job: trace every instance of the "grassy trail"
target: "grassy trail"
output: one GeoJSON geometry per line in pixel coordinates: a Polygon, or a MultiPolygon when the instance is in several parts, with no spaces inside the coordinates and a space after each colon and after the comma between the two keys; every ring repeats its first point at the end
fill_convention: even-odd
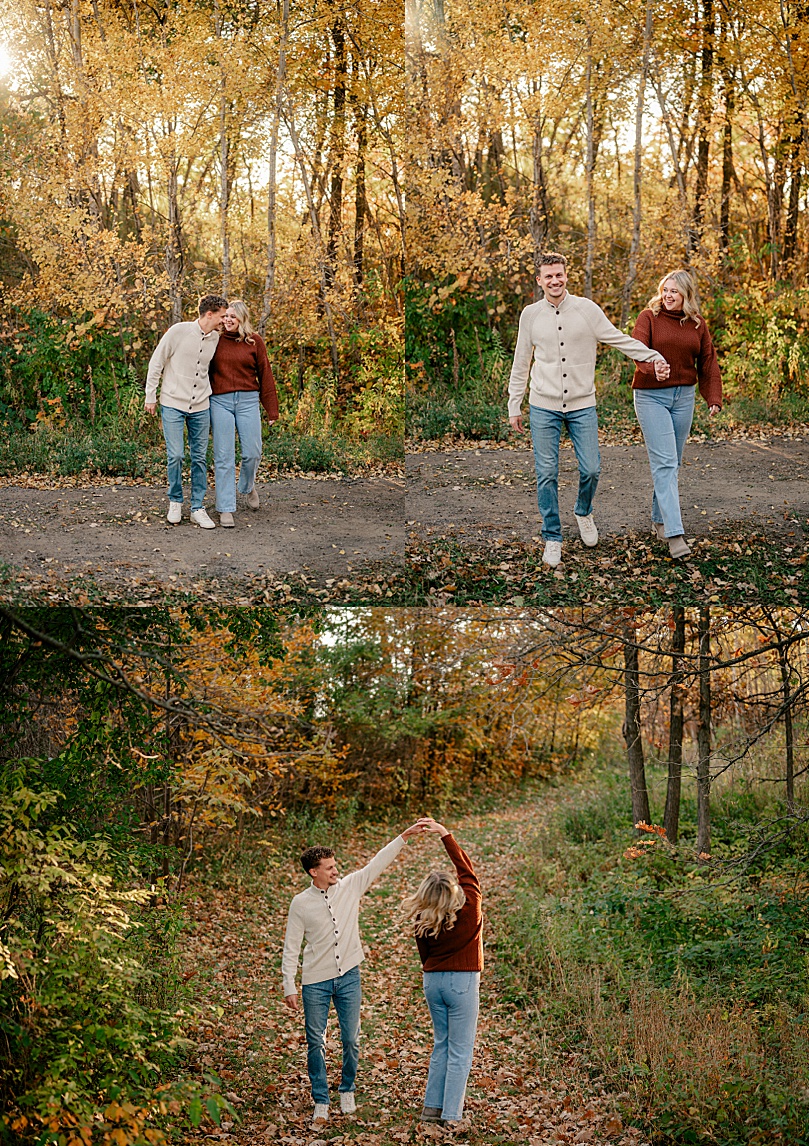
{"type": "MultiPolygon", "coordinates": [[[[476,1146],[484,1144],[599,1143],[644,1146],[640,1131],[622,1126],[613,1097],[605,1093],[574,1056],[566,1060],[542,1036],[534,1015],[509,1000],[498,952],[498,939],[514,906],[512,872],[550,811],[580,794],[579,786],[570,785],[525,802],[448,824],[475,861],[484,889],[486,968],[482,977],[481,1018],[467,1101],[468,1128],[452,1133],[418,1124],[432,1040],[430,1019],[421,989],[421,970],[412,936],[397,918],[400,900],[431,867],[447,865],[446,855],[436,836],[414,841],[367,895],[361,910],[361,929],[368,957],[363,965],[362,1051],[357,1084],[357,1115],[343,1117],[333,1093],[331,1121],[314,1132],[309,1129],[310,1108],[302,1014],[290,1015],[282,1004],[279,979],[280,955],[288,901],[306,882],[295,874],[293,859],[264,847],[249,875],[221,877],[221,887],[198,883],[192,909],[196,925],[188,947],[188,969],[211,1016],[196,1033],[200,1043],[195,1060],[200,1070],[217,1070],[242,1122],[205,1131],[208,1141],[305,1144],[332,1142],[385,1146],[441,1138],[476,1146]]],[[[376,829],[334,841],[343,872],[364,863],[387,838],[376,829]]],[[[331,1019],[328,1046],[330,1085],[336,1091],[340,1057],[336,1023],[331,1019]]]]}

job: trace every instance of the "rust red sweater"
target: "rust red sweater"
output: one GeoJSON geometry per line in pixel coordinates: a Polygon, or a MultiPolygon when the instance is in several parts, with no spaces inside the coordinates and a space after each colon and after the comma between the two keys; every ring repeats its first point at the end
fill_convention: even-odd
{"type": "Polygon", "coordinates": [[[480,884],[469,858],[450,833],[441,838],[447,853],[455,867],[459,882],[466,895],[466,902],[456,917],[454,926],[449,930],[443,929],[438,936],[427,935],[416,938],[424,972],[445,971],[460,971],[471,972],[483,970],[482,915],[480,884]]]}
{"type": "Polygon", "coordinates": [[[277,420],[279,412],[275,381],[263,339],[257,334],[251,335],[255,342],[239,341],[237,334],[222,332],[216,350],[208,368],[212,394],[224,394],[239,391],[258,391],[261,403],[271,421],[277,420]]]}
{"type": "Polygon", "coordinates": [[[722,384],[714,346],[703,318],[698,328],[690,317],[681,325],[683,311],[667,311],[662,307],[657,315],[645,308],[638,317],[633,332],[633,337],[663,354],[672,369],[669,378],[660,382],[654,376],[654,363],[636,362],[632,388],[664,388],[674,386],[699,385],[700,392],[708,405],[722,406],[722,384]]]}

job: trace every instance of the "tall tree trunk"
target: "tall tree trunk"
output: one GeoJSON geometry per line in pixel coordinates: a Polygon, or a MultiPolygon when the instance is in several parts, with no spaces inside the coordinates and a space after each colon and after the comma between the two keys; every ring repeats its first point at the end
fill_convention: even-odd
{"type": "Polygon", "coordinates": [[[277,188],[277,157],[279,129],[285,90],[286,60],[286,50],[289,22],[289,0],[283,0],[281,31],[278,63],[276,75],[276,86],[271,127],[268,161],[269,170],[268,179],[268,231],[266,269],[261,313],[258,325],[259,332],[264,336],[271,312],[275,278],[277,251],[276,216],[277,188]]]}
{"type": "Polygon", "coordinates": [[[627,749],[631,794],[633,823],[650,823],[650,812],[646,781],[640,717],[639,657],[634,626],[626,629],[624,650],[625,680],[625,719],[623,731],[627,749]]]}
{"type": "Polygon", "coordinates": [[[683,657],[685,646],[685,610],[683,606],[674,606],[672,611],[674,626],[672,638],[672,667],[670,681],[670,716],[667,791],[663,825],[670,844],[676,844],[678,839],[681,790],[683,727],[683,657]]]}
{"type": "Polygon", "coordinates": [[[638,255],[640,247],[642,211],[641,194],[642,172],[643,116],[646,86],[653,29],[653,12],[651,0],[647,0],[643,39],[643,46],[636,109],[633,183],[634,193],[633,216],[633,229],[629,257],[628,271],[622,294],[622,303],[620,324],[622,328],[627,324],[630,308],[632,291],[636,280],[638,255]]]}
{"type": "Polygon", "coordinates": [[[702,39],[700,85],[698,103],[698,152],[694,212],[695,228],[701,242],[708,185],[708,175],[713,86],[714,30],[714,15],[713,0],[703,0],[702,13],[702,39]]]}
{"type": "Polygon", "coordinates": [[[333,111],[331,129],[330,162],[331,172],[329,204],[329,222],[325,269],[326,289],[330,289],[335,281],[338,242],[342,224],[342,208],[345,150],[347,67],[346,36],[342,15],[336,15],[331,27],[331,37],[334,50],[334,68],[333,111]]]}
{"type": "Polygon", "coordinates": [[[784,642],[785,635],[779,624],[777,614],[766,608],[765,613],[778,642],[777,651],[779,670],[781,681],[785,744],[785,771],[786,805],[787,814],[791,816],[795,814],[794,785],[794,742],[793,709],[794,698],[791,694],[790,684],[791,668],[788,652],[788,647],[784,642]]]}
{"type": "MultiPolygon", "coordinates": [[[[168,227],[165,251],[165,262],[169,283],[169,290],[171,325],[182,320],[183,302],[182,286],[184,263],[181,221],[178,194],[178,161],[172,144],[167,181],[168,227]]],[[[173,126],[169,133],[174,134],[173,126]]]]}
{"type": "Polygon", "coordinates": [[[357,142],[357,159],[355,173],[355,212],[353,264],[354,268],[354,282],[357,289],[362,286],[364,278],[364,240],[367,210],[366,187],[367,112],[367,106],[361,103],[355,111],[357,142]]]}
{"type": "Polygon", "coordinates": [[[588,49],[586,71],[586,127],[587,133],[585,174],[588,209],[587,243],[585,265],[584,296],[592,299],[593,289],[593,268],[595,251],[596,229],[594,180],[595,155],[596,157],[593,96],[592,85],[592,34],[588,38],[588,49]]]}
{"type": "Polygon", "coordinates": [[[230,146],[228,122],[227,82],[224,65],[224,45],[222,41],[222,24],[219,0],[214,0],[214,21],[216,38],[219,42],[220,68],[219,128],[220,136],[220,237],[222,252],[222,293],[226,298],[230,291],[231,259],[228,220],[230,199],[230,146]]]}
{"type": "Polygon", "coordinates": [[[698,757],[697,770],[697,851],[699,856],[710,856],[711,844],[710,799],[711,779],[710,772],[711,750],[711,647],[710,606],[700,606],[698,617],[699,663],[699,702],[697,736],[698,757]]]}
{"type": "Polygon", "coordinates": [[[656,61],[651,70],[651,77],[660,108],[663,121],[666,131],[678,192],[684,237],[684,252],[686,265],[690,262],[692,252],[696,243],[687,197],[685,175],[680,162],[680,152],[674,136],[674,128],[657,67],[656,61]]]}
{"type": "MultiPolygon", "coordinates": [[[[548,231],[550,213],[548,192],[543,162],[543,119],[538,115],[535,124],[532,143],[533,175],[533,191],[529,217],[529,224],[532,240],[534,263],[537,264],[542,253],[548,231]]],[[[534,297],[536,302],[539,292],[539,288],[536,283],[534,297]]]]}

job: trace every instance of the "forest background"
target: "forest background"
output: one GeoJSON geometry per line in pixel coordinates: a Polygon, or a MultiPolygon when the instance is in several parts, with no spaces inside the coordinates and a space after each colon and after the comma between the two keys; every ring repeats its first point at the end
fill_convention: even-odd
{"type": "MultiPolygon", "coordinates": [[[[628,330],[666,272],[687,265],[697,278],[702,307],[718,349],[728,403],[715,422],[697,405],[696,432],[728,436],[753,426],[782,427],[808,418],[809,323],[807,197],[809,62],[809,27],[804,4],[788,0],[600,0],[583,6],[515,0],[496,6],[481,0],[407,0],[407,52],[410,95],[407,312],[408,434],[413,441],[451,436],[498,441],[509,434],[502,407],[521,308],[534,300],[534,259],[540,251],[559,250],[569,258],[571,292],[596,299],[615,323],[628,330]]],[[[599,357],[597,380],[601,425],[625,436],[635,428],[629,388],[631,365],[610,350],[599,357]]]]}
{"type": "MultiPolygon", "coordinates": [[[[667,610],[341,609],[286,615],[262,609],[106,610],[0,609],[2,720],[0,915],[0,1135],[17,1143],[159,1142],[234,1113],[231,1090],[205,1064],[223,1059],[215,1031],[227,1000],[219,972],[190,955],[190,912],[223,912],[234,897],[261,918],[283,922],[286,873],[303,847],[323,838],[366,855],[424,808],[450,818],[506,809],[497,832],[520,823],[506,889],[487,888],[487,941],[497,987],[529,1044],[514,1043],[511,1082],[472,1081],[529,1099],[555,1074],[583,1062],[620,1105],[625,1119],[658,1142],[805,1143],[806,1118],[809,831],[806,697],[809,686],[809,615],[798,609],[675,607],[667,610]]],[[[287,1055],[283,1008],[271,989],[261,1011],[271,1050],[233,1065],[253,1097],[239,1109],[246,1122],[275,1108],[279,1055],[287,1055]]],[[[263,932],[258,951],[234,946],[232,957],[272,983],[279,949],[263,932]]],[[[526,1140],[516,1123],[509,1132],[473,1142],[526,1140]]],[[[481,1109],[509,1112],[485,1093],[481,1109]]],[[[406,1127],[417,1093],[400,1114],[406,1127]]]]}
{"type": "Polygon", "coordinates": [[[402,451],[402,309],[403,201],[395,138],[403,104],[400,6],[383,0],[344,7],[331,0],[270,4],[241,0],[182,0],[176,3],[120,3],[115,0],[24,1],[0,15],[0,134],[0,270],[4,303],[0,329],[0,473],[107,474],[138,478],[159,471],[159,428],[143,415],[143,387],[148,356],[171,322],[195,316],[197,296],[214,291],[245,300],[267,344],[280,392],[281,418],[266,442],[268,463],[313,471],[398,461],[402,451]]]}

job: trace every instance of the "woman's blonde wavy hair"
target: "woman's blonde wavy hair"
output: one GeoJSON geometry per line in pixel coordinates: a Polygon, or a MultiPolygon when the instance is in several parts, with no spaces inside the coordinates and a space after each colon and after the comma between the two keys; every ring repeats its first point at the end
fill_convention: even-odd
{"type": "Polygon", "coordinates": [[[228,304],[229,308],[233,310],[239,320],[239,327],[238,340],[246,342],[252,345],[255,341],[253,337],[255,331],[250,321],[249,312],[245,303],[240,300],[231,300],[228,304]]]}
{"type": "Polygon", "coordinates": [[[442,930],[451,930],[454,926],[458,913],[466,901],[466,896],[456,879],[442,872],[434,871],[426,876],[414,894],[403,900],[402,907],[405,919],[414,921],[416,935],[420,937],[427,935],[438,936],[442,930]]]}
{"type": "Polygon", "coordinates": [[[649,301],[647,305],[655,316],[660,312],[662,305],[662,294],[665,283],[672,279],[675,283],[677,290],[682,294],[684,315],[680,321],[681,325],[690,317],[698,327],[701,321],[698,302],[696,285],[690,273],[685,270],[679,269],[665,275],[659,282],[656,293],[649,301]]]}

